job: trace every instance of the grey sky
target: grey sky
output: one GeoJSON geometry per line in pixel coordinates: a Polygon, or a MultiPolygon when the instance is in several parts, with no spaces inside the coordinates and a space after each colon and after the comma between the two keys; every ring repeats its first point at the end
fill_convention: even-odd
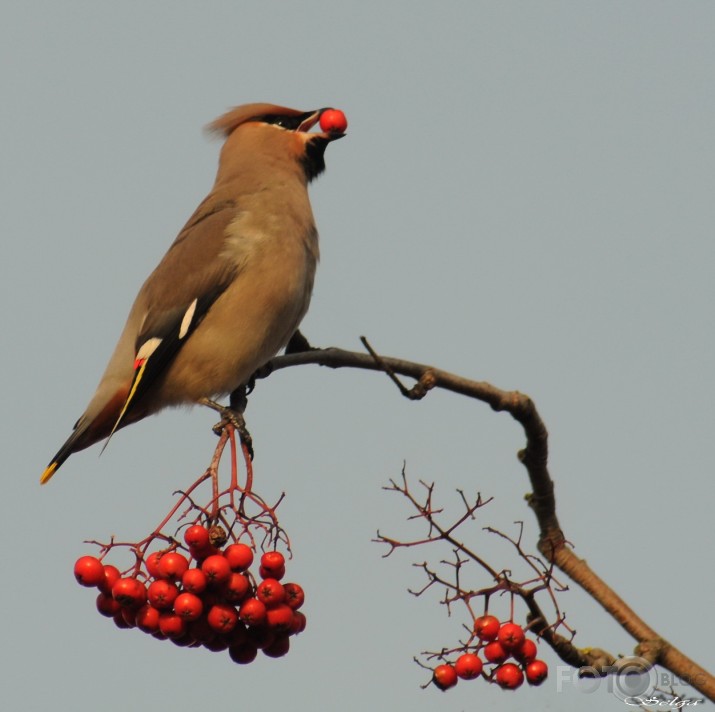
{"type": "MultiPolygon", "coordinates": [[[[72,566],[88,538],[142,538],[172,504],[171,492],[198,477],[212,455],[212,412],[170,412],[119,433],[100,459],[96,448],[72,457],[48,487],[40,489],[37,478],[89,400],[136,291],[212,183],[218,148],[200,129],[231,105],[265,100],[305,109],[331,105],[346,111],[350,135],[327,150],[328,171],[311,190],[323,251],[313,302],[303,329],[315,344],[357,348],[362,333],[383,353],[421,361],[533,395],[551,433],[551,464],[562,522],[576,549],[659,633],[712,669],[712,543],[714,355],[715,97],[715,6],[708,2],[307,2],[6,2],[0,23],[2,196],[0,281],[5,309],[2,536],[4,570],[1,708],[116,712],[159,704],[179,710],[267,705],[302,710],[624,709],[613,696],[556,689],[555,675],[540,688],[508,694],[476,680],[446,694],[418,688],[426,676],[410,659],[416,652],[455,644],[463,616],[448,618],[433,598],[414,600],[404,589],[422,582],[410,564],[430,555],[425,550],[381,560],[374,531],[403,532],[407,508],[380,489],[403,465],[412,477],[438,481],[439,498],[456,507],[455,487],[497,497],[469,535],[485,555],[508,567],[480,527],[489,524],[506,531],[523,518],[533,539],[536,528],[522,498],[529,486],[514,454],[523,443],[518,426],[482,405],[437,392],[420,404],[408,403],[379,375],[307,367],[278,373],[258,386],[247,411],[256,446],[257,489],[268,498],[287,492],[279,514],[295,545],[289,575],[306,587],[308,626],[286,658],[237,667],[225,655],[177,648],[132,631],[119,631],[94,612],[93,594],[74,584],[72,566]]],[[[629,655],[632,641],[587,598],[574,589],[560,599],[579,643],[629,655]]]]}

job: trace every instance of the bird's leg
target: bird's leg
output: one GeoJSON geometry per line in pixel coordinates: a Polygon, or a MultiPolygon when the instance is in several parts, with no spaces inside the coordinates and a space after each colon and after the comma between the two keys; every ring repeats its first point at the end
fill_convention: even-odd
{"type": "MultiPolygon", "coordinates": [[[[257,378],[265,377],[270,373],[270,369],[265,366],[258,369],[244,385],[240,386],[230,394],[229,406],[224,406],[207,398],[202,399],[201,404],[205,405],[220,413],[222,418],[220,422],[212,427],[217,436],[221,434],[227,424],[233,425],[238,433],[242,443],[246,448],[252,460],[254,455],[251,436],[247,429],[244,414],[247,404],[247,395],[254,389],[257,378]]],[[[285,350],[286,354],[315,350],[300,331],[296,330],[286,346],[285,350]]]]}
{"type": "Polygon", "coordinates": [[[246,426],[245,419],[243,414],[247,406],[247,396],[248,390],[247,386],[241,386],[230,393],[229,404],[230,411],[237,414],[239,422],[236,427],[242,444],[252,460],[254,456],[252,438],[246,426]]]}
{"type": "Polygon", "coordinates": [[[229,406],[225,406],[218,403],[207,398],[202,399],[201,404],[205,405],[220,413],[222,420],[213,426],[213,430],[217,435],[221,435],[227,425],[232,425],[238,433],[242,444],[246,447],[252,460],[254,455],[251,436],[247,429],[245,421],[244,414],[247,404],[246,386],[241,386],[230,394],[229,406]]]}

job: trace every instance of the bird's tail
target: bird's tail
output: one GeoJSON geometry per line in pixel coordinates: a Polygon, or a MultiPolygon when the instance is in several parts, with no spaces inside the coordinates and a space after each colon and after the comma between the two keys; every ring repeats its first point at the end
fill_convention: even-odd
{"type": "Polygon", "coordinates": [[[90,446],[108,437],[116,429],[142,418],[144,414],[134,413],[117,424],[117,415],[123,413],[122,407],[127,399],[128,387],[119,388],[107,402],[95,409],[92,405],[76,423],[72,432],[40,477],[40,484],[43,485],[47,483],[72,453],[90,446]]]}
{"type": "Polygon", "coordinates": [[[139,412],[130,414],[120,422],[116,422],[119,415],[124,413],[123,408],[128,396],[129,384],[125,387],[119,388],[108,401],[96,406],[92,404],[75,425],[72,433],[56,454],[41,476],[39,484],[46,484],[72,453],[86,448],[110,436],[114,430],[142,418],[144,414],[139,412]]]}
{"type": "Polygon", "coordinates": [[[80,428],[81,421],[78,421],[76,428],[67,440],[53,458],[42,474],[40,480],[40,484],[43,485],[47,483],[70,455],[78,449],[77,445],[82,435],[84,435],[86,428],[80,428]]]}

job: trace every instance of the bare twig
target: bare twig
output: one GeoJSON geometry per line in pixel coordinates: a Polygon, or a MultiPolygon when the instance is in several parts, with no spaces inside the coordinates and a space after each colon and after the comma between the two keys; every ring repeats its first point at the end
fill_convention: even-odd
{"type": "Polygon", "coordinates": [[[281,356],[272,360],[258,377],[264,377],[270,373],[293,366],[315,364],[333,368],[345,367],[385,371],[397,383],[401,393],[412,399],[416,398],[397,379],[398,375],[415,379],[420,386],[414,392],[421,398],[431,388],[440,388],[487,403],[494,410],[508,412],[523,428],[527,444],[517,455],[526,469],[532,490],[528,502],[536,517],[540,531],[538,549],[545,557],[584,589],[638,642],[649,646],[659,664],[690,684],[711,700],[715,701],[715,678],[656,633],[581,559],[575,555],[568,545],[557,517],[553,482],[548,470],[548,432],[532,400],[518,391],[505,391],[485,382],[472,380],[420,363],[378,355],[364,338],[363,343],[370,353],[366,354],[334,348],[320,349],[281,356]]]}

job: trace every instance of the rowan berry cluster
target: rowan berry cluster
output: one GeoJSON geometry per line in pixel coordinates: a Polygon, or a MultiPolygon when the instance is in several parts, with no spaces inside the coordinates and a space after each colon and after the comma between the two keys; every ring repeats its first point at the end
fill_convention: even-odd
{"type": "Polygon", "coordinates": [[[81,585],[100,589],[95,604],[102,615],[112,618],[119,628],[136,628],[161,640],[170,640],[178,646],[203,647],[216,652],[227,650],[233,662],[244,664],[255,660],[259,648],[268,657],[280,657],[288,653],[290,637],[305,630],[306,616],[299,610],[304,600],[304,591],[298,583],[281,583],[285,573],[285,557],[278,551],[268,551],[261,556],[257,577],[250,572],[255,556],[254,548],[244,543],[233,542],[227,545],[200,523],[186,528],[184,535],[185,549],[176,542],[167,549],[144,555],[130,571],[121,573],[118,568],[93,556],[81,556],[74,565],[74,575],[81,585]]]}
{"type": "Polygon", "coordinates": [[[440,664],[434,669],[432,680],[437,687],[444,691],[456,685],[459,679],[470,680],[480,676],[489,681],[497,684],[504,689],[514,690],[521,686],[525,679],[531,686],[539,686],[548,676],[548,666],[544,661],[537,659],[537,647],[533,640],[527,638],[522,627],[514,622],[501,622],[494,616],[485,614],[474,620],[474,636],[479,642],[460,655],[453,664],[449,663],[440,664]],[[493,667],[488,671],[483,668],[490,663],[493,667]],[[507,662],[511,658],[516,662],[507,662]],[[484,659],[479,656],[480,651],[484,659]]]}

